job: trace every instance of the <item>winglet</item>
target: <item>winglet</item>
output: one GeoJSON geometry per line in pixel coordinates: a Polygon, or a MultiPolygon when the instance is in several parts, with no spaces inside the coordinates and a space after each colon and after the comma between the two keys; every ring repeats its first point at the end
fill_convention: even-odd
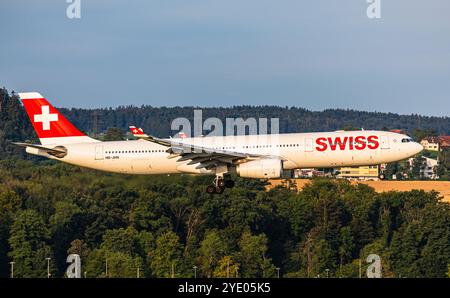
{"type": "Polygon", "coordinates": [[[140,139],[141,139],[155,143],[168,147],[170,147],[172,146],[171,141],[162,139],[148,135],[143,132],[142,128],[138,128],[134,126],[129,126],[130,130],[133,135],[134,136],[140,139]]]}
{"type": "Polygon", "coordinates": [[[144,133],[142,128],[138,128],[134,126],[129,126],[129,128],[131,132],[133,135],[134,136],[138,138],[146,138],[150,137],[148,135],[144,133]]]}

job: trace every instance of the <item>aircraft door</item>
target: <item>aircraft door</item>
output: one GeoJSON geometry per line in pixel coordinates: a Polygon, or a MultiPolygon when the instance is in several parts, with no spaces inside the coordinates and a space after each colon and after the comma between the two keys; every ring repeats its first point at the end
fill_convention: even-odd
{"type": "Polygon", "coordinates": [[[382,135],[381,137],[380,135],[381,149],[388,149],[390,148],[389,141],[389,137],[385,135],[382,135]]]}
{"type": "Polygon", "coordinates": [[[95,160],[102,160],[104,159],[103,152],[103,145],[97,145],[95,148],[95,160]]]}
{"type": "Polygon", "coordinates": [[[311,138],[306,138],[305,141],[305,152],[312,152],[313,150],[313,139],[311,138]]]}

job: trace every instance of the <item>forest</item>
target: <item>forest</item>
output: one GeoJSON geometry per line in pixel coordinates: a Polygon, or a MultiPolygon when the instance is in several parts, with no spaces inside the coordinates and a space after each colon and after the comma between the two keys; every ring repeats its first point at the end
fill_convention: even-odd
{"type": "Polygon", "coordinates": [[[345,180],[317,179],[299,193],[293,186],[281,186],[266,192],[264,181],[236,178],[237,186],[219,196],[207,195],[203,190],[212,177],[183,175],[167,176],[135,176],[108,174],[50,161],[37,162],[11,159],[0,162],[0,276],[7,277],[10,272],[9,262],[14,262],[14,277],[47,277],[47,258],[51,258],[51,273],[55,278],[64,276],[67,254],[76,253],[82,257],[82,270],[85,277],[136,277],[139,267],[141,277],[193,277],[195,265],[197,277],[276,277],[279,272],[282,277],[325,277],[326,272],[331,277],[358,277],[360,260],[364,271],[367,265],[364,259],[370,254],[377,254],[382,258],[382,277],[446,277],[450,261],[450,205],[439,200],[438,194],[419,191],[378,193],[364,184],[353,186],[345,180]]]}
{"type": "MultiPolygon", "coordinates": [[[[382,261],[382,276],[387,278],[418,277],[446,277],[450,275],[450,204],[442,201],[437,193],[418,191],[377,193],[365,184],[352,185],[345,180],[315,179],[299,193],[294,182],[267,190],[265,181],[235,177],[236,186],[215,197],[203,192],[212,177],[187,175],[135,176],[105,173],[29,156],[9,142],[37,139],[16,96],[9,96],[5,89],[0,89],[0,277],[10,277],[10,262],[14,262],[14,277],[47,277],[47,257],[52,277],[64,277],[67,254],[74,253],[81,255],[83,277],[117,277],[146,277],[278,277],[337,277],[358,278],[368,265],[365,261],[368,254],[378,254],[382,261]]],[[[412,116],[339,110],[313,112],[298,108],[264,107],[243,107],[205,109],[205,115],[227,117],[251,115],[265,117],[280,116],[283,131],[341,129],[347,127],[398,128],[413,132],[417,129],[449,134],[450,118],[412,116]]],[[[106,132],[111,126],[123,130],[130,124],[141,126],[161,136],[170,135],[170,118],[191,114],[193,108],[158,108],[145,106],[92,110],[70,109],[61,110],[73,122],[88,133],[106,132]]]]}

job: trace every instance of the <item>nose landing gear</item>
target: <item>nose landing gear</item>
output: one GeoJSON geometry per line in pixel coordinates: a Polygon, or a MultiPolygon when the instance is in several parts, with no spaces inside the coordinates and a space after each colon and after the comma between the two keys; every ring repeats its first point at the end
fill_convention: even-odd
{"type": "Polygon", "coordinates": [[[230,188],[234,187],[235,184],[233,180],[230,179],[223,176],[219,176],[218,174],[214,180],[214,184],[210,185],[206,188],[206,192],[209,194],[222,194],[225,188],[230,188]]]}

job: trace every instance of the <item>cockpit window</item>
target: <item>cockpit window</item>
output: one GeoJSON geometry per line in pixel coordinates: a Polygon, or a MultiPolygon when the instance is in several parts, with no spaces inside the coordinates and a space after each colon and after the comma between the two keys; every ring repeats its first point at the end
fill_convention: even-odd
{"type": "Polygon", "coordinates": [[[402,141],[402,143],[412,142],[414,141],[410,138],[403,138],[402,141]]]}

